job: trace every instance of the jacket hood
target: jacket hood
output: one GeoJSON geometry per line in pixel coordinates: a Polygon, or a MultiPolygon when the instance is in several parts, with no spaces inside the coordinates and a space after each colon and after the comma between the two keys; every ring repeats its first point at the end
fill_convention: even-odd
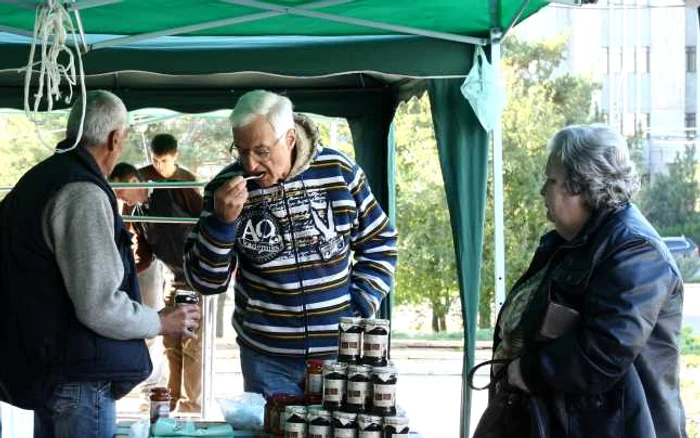
{"type": "Polygon", "coordinates": [[[297,137],[295,147],[295,158],[288,179],[291,179],[299,175],[309,168],[320,141],[320,136],[317,125],[306,115],[295,113],[294,118],[297,137]]]}

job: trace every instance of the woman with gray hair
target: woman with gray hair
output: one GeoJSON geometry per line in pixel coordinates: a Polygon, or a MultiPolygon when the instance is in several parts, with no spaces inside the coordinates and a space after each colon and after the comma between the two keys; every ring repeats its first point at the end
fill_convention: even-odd
{"type": "Polygon", "coordinates": [[[503,421],[518,427],[513,436],[674,438],[685,437],[685,419],[679,391],[679,337],[682,316],[683,284],[674,260],[654,229],[630,200],[640,185],[624,138],[604,124],[565,127],[552,138],[545,174],[546,180],[541,190],[549,220],[554,223],[554,230],[544,235],[528,269],[514,285],[499,315],[494,337],[489,406],[474,437],[505,436],[503,421]],[[505,399],[500,412],[494,406],[505,399]],[[501,433],[493,434],[493,427],[501,427],[501,433]]]}

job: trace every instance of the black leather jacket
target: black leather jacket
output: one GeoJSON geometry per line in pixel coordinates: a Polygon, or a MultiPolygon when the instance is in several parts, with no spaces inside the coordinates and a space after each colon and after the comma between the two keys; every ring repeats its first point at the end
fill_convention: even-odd
{"type": "Polygon", "coordinates": [[[568,243],[552,231],[544,236],[529,268],[519,283],[546,266],[545,278],[523,316],[526,349],[520,360],[521,373],[527,387],[544,400],[549,412],[552,437],[604,437],[667,438],[685,437],[685,418],[679,390],[679,340],[682,316],[683,284],[674,260],[657,233],[634,205],[626,204],[615,209],[594,213],[577,237],[568,243]],[[581,318],[575,329],[552,341],[542,341],[538,335],[549,300],[578,310],[581,318]]]}

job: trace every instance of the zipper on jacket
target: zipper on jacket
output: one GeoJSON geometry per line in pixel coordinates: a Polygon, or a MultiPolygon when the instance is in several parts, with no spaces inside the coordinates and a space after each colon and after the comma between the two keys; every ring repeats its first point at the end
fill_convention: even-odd
{"type": "Polygon", "coordinates": [[[295,261],[295,270],[301,291],[304,320],[305,350],[304,358],[305,362],[308,361],[310,352],[309,339],[309,331],[308,316],[306,304],[306,293],[302,276],[300,272],[300,268],[298,250],[294,233],[295,231],[295,225],[291,213],[285,188],[284,183],[280,183],[280,189],[282,194],[286,212],[290,226],[290,231],[295,261]]]}

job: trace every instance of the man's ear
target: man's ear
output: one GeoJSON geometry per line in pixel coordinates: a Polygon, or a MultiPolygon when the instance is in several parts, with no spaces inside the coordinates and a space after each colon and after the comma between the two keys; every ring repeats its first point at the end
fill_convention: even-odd
{"type": "Polygon", "coordinates": [[[295,128],[291,128],[287,131],[285,139],[287,147],[291,150],[295,145],[296,144],[297,136],[296,130],[295,128]]]}
{"type": "Polygon", "coordinates": [[[107,142],[108,149],[111,153],[112,152],[116,149],[116,146],[120,140],[120,135],[119,129],[116,129],[109,132],[107,142]]]}

